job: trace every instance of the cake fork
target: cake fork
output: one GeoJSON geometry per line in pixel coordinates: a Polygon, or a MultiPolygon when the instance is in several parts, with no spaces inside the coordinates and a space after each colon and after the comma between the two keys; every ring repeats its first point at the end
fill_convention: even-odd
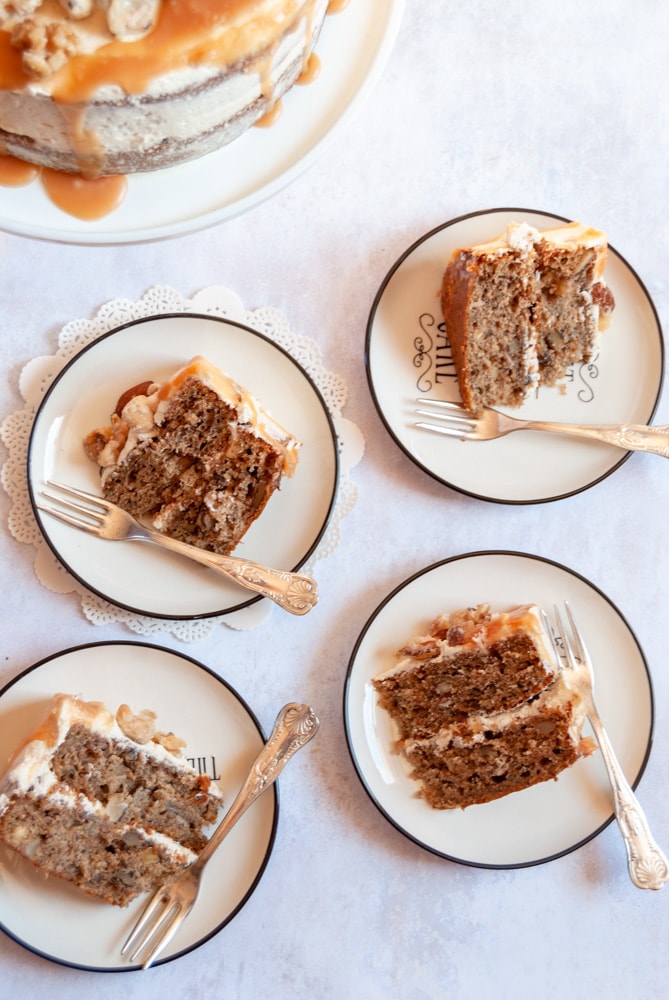
{"type": "Polygon", "coordinates": [[[159,545],[207,566],[245,588],[261,594],[295,615],[304,615],[314,607],[318,600],[317,583],[305,574],[273,569],[245,559],[211,552],[172,538],[142,524],[125,511],[103,498],[80,489],[48,480],[45,485],[63,495],[55,496],[44,489],[40,491],[41,502],[35,504],[38,509],[67,524],[106,540],[133,540],[146,541],[159,545]]]}
{"type": "Polygon", "coordinates": [[[561,644],[564,650],[571,684],[582,698],[605,764],[613,793],[615,815],[627,850],[628,868],[631,879],[636,886],[643,889],[660,889],[669,880],[669,864],[664,854],[654,840],[644,813],[620,766],[607,733],[603,725],[594,701],[594,673],[591,659],[568,602],[564,601],[564,605],[571,632],[571,637],[566,630],[558,609],[554,608],[557,637],[543,611],[543,617],[559,663],[561,644]]]}
{"type": "Polygon", "coordinates": [[[271,735],[253,763],[245,781],[226,814],[195,861],[157,890],[147,904],[121,950],[133,962],[143,955],[142,968],[147,969],[164,949],[193,908],[198,894],[203,869],[222,841],[252,803],[274,783],[289,760],[316,735],[320,724],[317,716],[309,706],[290,702],[282,708],[277,717],[271,735]]]}
{"type": "Polygon", "coordinates": [[[585,425],[538,420],[527,420],[511,417],[493,408],[484,407],[479,413],[473,414],[454,402],[419,397],[417,414],[439,421],[439,423],[421,421],[415,423],[415,427],[463,440],[492,440],[520,430],[545,431],[602,442],[630,451],[642,451],[656,454],[669,458],[669,426],[655,426],[632,424],[613,424],[585,425]]]}

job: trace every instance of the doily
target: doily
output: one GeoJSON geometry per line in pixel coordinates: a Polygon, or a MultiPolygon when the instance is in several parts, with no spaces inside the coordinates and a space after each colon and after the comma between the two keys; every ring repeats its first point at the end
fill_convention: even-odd
{"type": "Polygon", "coordinates": [[[302,571],[312,573],[315,562],[332,554],[339,544],[341,520],[353,509],[357,499],[357,488],[348,475],[364,453],[364,439],[357,426],[342,416],[348,390],[344,379],[324,368],[320,348],[312,339],[293,333],[285,316],[278,309],[266,307],[247,312],[238,296],[227,288],[217,286],[206,288],[187,300],[167,286],[152,287],[139,301],[117,299],[104,304],[93,318],[72,320],[59,332],[57,353],[36,358],[24,366],[19,379],[19,390],[25,402],[24,408],[7,416],[0,426],[0,436],[8,451],[8,457],[1,471],[2,484],[11,501],[8,523],[9,531],[18,542],[32,545],[36,551],[34,567],[37,578],[44,587],[56,593],[78,593],[85,618],[95,626],[121,622],[135,633],[148,637],[165,631],[177,639],[190,643],[206,637],[218,622],[238,630],[258,626],[270,613],[273,604],[268,600],[261,600],[242,610],[217,618],[173,621],[142,616],[119,608],[90,592],[64,569],[44,540],[30,505],[27,483],[27,447],[34,417],[48,388],[69,360],[94,340],[113,329],[131,321],[165,313],[190,312],[227,318],[258,331],[288,352],[305,370],[318,388],[329,411],[337,434],[340,460],[340,476],[335,506],[324,536],[302,571]]]}

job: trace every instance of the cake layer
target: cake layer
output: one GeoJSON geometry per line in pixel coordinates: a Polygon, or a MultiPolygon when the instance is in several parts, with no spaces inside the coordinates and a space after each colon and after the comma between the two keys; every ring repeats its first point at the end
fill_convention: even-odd
{"type": "Polygon", "coordinates": [[[483,406],[519,406],[540,384],[552,385],[564,376],[571,364],[590,361],[597,352],[600,333],[605,327],[615,302],[603,278],[607,249],[605,234],[575,223],[540,232],[525,224],[514,223],[496,240],[455,251],[448,263],[442,281],[441,305],[463,403],[470,410],[477,411],[483,406]]]}
{"type": "Polygon", "coordinates": [[[428,736],[445,726],[472,713],[493,713],[513,708],[542,691],[554,679],[556,670],[541,616],[536,606],[525,605],[502,613],[492,614],[486,604],[476,608],[441,616],[433,622],[427,634],[414,639],[399,651],[397,662],[393,667],[374,678],[379,705],[390,713],[396,725],[399,738],[428,736]]]}
{"type": "Polygon", "coordinates": [[[411,769],[411,776],[420,783],[422,796],[432,808],[447,809],[485,803],[544,781],[557,778],[562,771],[596,749],[593,741],[580,735],[585,716],[585,710],[579,695],[570,688],[564,677],[560,677],[535,699],[512,711],[489,716],[480,715],[442,730],[428,739],[403,741],[402,751],[411,769]]]}
{"type": "Polygon", "coordinates": [[[147,37],[117,37],[108,29],[106,4],[97,4],[84,19],[73,19],[56,0],[20,0],[15,4],[0,6],[0,142],[0,150],[36,164],[88,176],[146,171],[174,165],[210,152],[234,140],[271,109],[304,70],[322,27],[329,0],[159,0],[147,37]]]}
{"type": "Polygon", "coordinates": [[[43,800],[24,798],[10,801],[5,811],[0,814],[0,839],[30,861],[45,874],[71,882],[87,894],[97,896],[114,905],[124,906],[141,893],[151,890],[193,861],[197,855],[179,849],[168,841],[149,836],[142,829],[117,824],[107,817],[88,811],[84,800],[50,796],[47,806],[43,800]]]}
{"type": "Polygon", "coordinates": [[[283,475],[292,475],[297,462],[298,444],[294,437],[277,424],[250,393],[199,355],[162,384],[147,383],[121,398],[109,426],[91,431],[84,442],[87,454],[100,466],[104,496],[137,517],[148,517],[156,529],[188,543],[224,554],[230,553],[264,509],[273,492],[279,488],[283,475]]]}
{"type": "Polygon", "coordinates": [[[216,820],[218,804],[209,793],[210,781],[206,775],[199,775],[195,781],[190,770],[180,769],[167,759],[158,769],[154,757],[144,752],[133,743],[126,743],[94,733],[82,725],[73,725],[53,756],[51,768],[57,781],[92,801],[98,802],[115,821],[138,826],[171,838],[192,851],[199,852],[207,841],[201,830],[216,820]],[[99,767],[99,760],[105,760],[104,770],[99,767]]]}

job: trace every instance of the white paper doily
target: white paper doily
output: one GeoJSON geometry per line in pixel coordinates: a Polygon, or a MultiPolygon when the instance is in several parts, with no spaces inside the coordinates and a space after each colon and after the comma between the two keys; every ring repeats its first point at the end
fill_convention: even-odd
{"type": "Polygon", "coordinates": [[[24,408],[7,416],[0,426],[0,436],[8,451],[8,457],[1,471],[2,484],[11,501],[8,523],[9,530],[17,541],[32,545],[36,549],[35,572],[41,584],[55,593],[78,593],[85,617],[95,626],[121,622],[134,632],[148,637],[166,631],[179,640],[190,642],[201,639],[210,633],[217,621],[237,629],[252,628],[264,621],[272,608],[271,601],[262,600],[240,611],[218,618],[172,621],[142,616],[119,608],[90,592],[64,569],[45,542],[33,514],[27,487],[27,447],[34,417],[48,388],[67,362],[87,345],[112,329],[143,317],[179,312],[191,312],[222,317],[241,323],[261,333],[288,352],[305,370],[318,388],[330,413],[336,431],[340,457],[340,475],[335,506],[325,534],[302,572],[312,573],[316,561],[331,554],[339,545],[341,520],[354,508],[358,492],[348,473],[360,460],[364,451],[364,439],[358,427],[341,415],[348,393],[344,379],[324,367],[320,350],[314,340],[291,332],[287,319],[279,310],[269,307],[247,312],[237,294],[226,288],[217,286],[206,288],[187,300],[172,288],[156,285],[137,301],[113,300],[103,305],[93,319],[72,320],[60,331],[56,355],[34,358],[22,369],[18,387],[25,402],[24,408]]]}

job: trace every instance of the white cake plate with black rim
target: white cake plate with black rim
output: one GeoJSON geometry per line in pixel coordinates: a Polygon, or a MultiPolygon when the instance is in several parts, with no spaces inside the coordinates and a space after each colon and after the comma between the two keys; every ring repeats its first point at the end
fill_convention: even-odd
{"type": "MultiPolygon", "coordinates": [[[[74,647],[57,653],[27,668],[0,691],[0,760],[6,762],[15,748],[35,730],[47,713],[53,694],[66,691],[88,700],[103,701],[112,712],[125,702],[137,713],[146,707],[156,712],[158,730],[173,731],[187,743],[186,753],[197,768],[217,779],[228,807],[265,741],[258,719],[239,693],[211,669],[186,655],[155,645],[133,642],[103,642],[74,647]]],[[[125,963],[119,951],[145,904],[146,896],[140,897],[124,909],[88,896],[61,879],[45,878],[26,860],[0,843],[2,886],[0,897],[0,928],[19,944],[47,960],[84,970],[106,972],[136,971],[142,966],[125,963]]],[[[257,887],[269,861],[276,835],[279,803],[276,785],[257,800],[226,838],[209,863],[195,907],[157,964],[168,963],[196,949],[224,928],[241,910],[257,887]]]]}
{"type": "MultiPolygon", "coordinates": [[[[614,473],[631,454],[610,445],[539,432],[518,432],[496,440],[481,442],[444,437],[415,427],[416,398],[461,401],[440,307],[439,291],[445,266],[453,250],[495,238],[513,221],[524,222],[543,230],[569,221],[560,216],[525,208],[499,208],[458,217],[428,232],[405,251],[389,271],[374,300],[367,327],[365,361],[369,387],[378,412],[392,438],[417,466],[448,487],[479,499],[509,504],[529,504],[558,500],[585,490],[614,473]]],[[[577,423],[651,423],[663,384],[664,342],[656,309],[641,279],[617,251],[610,247],[605,276],[617,302],[609,328],[602,334],[599,356],[587,365],[573,366],[561,387],[541,388],[519,408],[504,410],[512,416],[577,423]]]]}
{"type": "MultiPolygon", "coordinates": [[[[343,704],[347,743],[355,769],[372,802],[393,826],[418,845],[448,860],[480,868],[519,868],[542,864],[569,853],[596,837],[613,820],[612,794],[599,750],[561,773],[556,781],[548,781],[485,804],[450,810],[433,810],[418,794],[418,785],[408,775],[401,758],[390,750],[395,736],[389,716],[378,706],[371,678],[394,665],[397,650],[413,636],[424,634],[433,619],[443,613],[488,602],[495,611],[533,602],[551,614],[554,604],[570,603],[595,663],[597,705],[625,774],[635,787],[644,771],[651,749],[654,713],[652,683],[642,648],[619,610],[598,587],[571,569],[539,556],[510,551],[480,551],[457,556],[435,564],[411,576],[392,591],[369,618],[356,643],[347,670],[343,704]]],[[[626,865],[625,848],[620,840],[620,865],[626,865]]]]}
{"type": "Polygon", "coordinates": [[[126,389],[147,380],[163,381],[199,353],[257,396],[267,410],[302,443],[294,476],[285,479],[232,554],[278,569],[298,570],[309,559],[325,532],[335,505],[339,473],[339,458],[335,428],[325,402],[310,376],[289,353],[257,330],[220,317],[190,313],[174,313],[139,319],[111,330],[81,350],[53,380],[36,414],[28,445],[28,483],[30,499],[41,530],[49,546],[66,569],[87,588],[117,606],[143,615],[173,620],[223,616],[264,599],[199,564],[149,544],[106,541],[69,526],[35,508],[41,486],[48,479],[100,494],[99,469],[85,454],[82,440],[92,429],[108,424],[118,398],[126,389]]]}

